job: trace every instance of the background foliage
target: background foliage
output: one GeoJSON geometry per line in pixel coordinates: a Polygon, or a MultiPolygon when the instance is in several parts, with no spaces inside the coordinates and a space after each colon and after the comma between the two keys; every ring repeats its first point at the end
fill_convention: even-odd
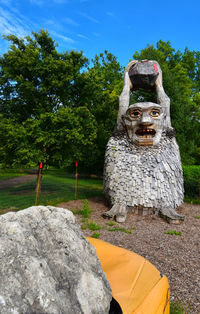
{"type": "MultiPolygon", "coordinates": [[[[11,44],[8,52],[1,56],[0,61],[0,147],[1,165],[9,167],[13,166],[28,167],[35,165],[42,159],[47,163],[58,167],[69,167],[78,159],[81,171],[102,172],[106,144],[115,126],[118,108],[118,98],[123,88],[123,68],[119,63],[114,55],[106,51],[96,56],[90,63],[83,53],[74,51],[58,53],[56,44],[46,31],[41,30],[37,33],[33,32],[31,37],[19,38],[13,35],[4,36],[11,44]]],[[[169,42],[160,41],[155,46],[149,45],[139,52],[134,52],[132,59],[146,59],[157,60],[162,68],[164,89],[171,100],[171,112],[172,124],[177,132],[177,139],[180,149],[182,162],[187,165],[198,165],[200,160],[200,105],[200,51],[191,51],[186,47],[184,52],[175,51],[169,42]]],[[[155,101],[155,96],[140,90],[131,94],[131,101],[136,103],[139,99],[155,101]]]]}
{"type": "Polygon", "coordinates": [[[185,166],[184,164],[183,169],[184,185],[185,193],[185,197],[190,203],[190,198],[196,198],[196,202],[200,203],[200,167],[198,166],[192,165],[194,166],[185,166]]]}

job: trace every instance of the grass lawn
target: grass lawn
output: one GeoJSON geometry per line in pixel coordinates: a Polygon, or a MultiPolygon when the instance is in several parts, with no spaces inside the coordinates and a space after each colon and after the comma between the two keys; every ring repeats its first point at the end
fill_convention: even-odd
{"type": "MultiPolygon", "coordinates": [[[[51,172],[47,174],[43,174],[42,181],[42,186],[40,195],[39,200],[39,205],[56,205],[61,202],[65,202],[74,199],[75,182],[75,178],[62,172],[51,172]]],[[[18,186],[11,187],[4,190],[0,190],[0,212],[6,209],[19,210],[30,206],[35,205],[35,199],[36,181],[35,179],[27,183],[22,184],[18,186]]],[[[78,199],[85,199],[89,197],[98,196],[103,196],[102,179],[84,178],[80,178],[78,185],[78,199]]]]}

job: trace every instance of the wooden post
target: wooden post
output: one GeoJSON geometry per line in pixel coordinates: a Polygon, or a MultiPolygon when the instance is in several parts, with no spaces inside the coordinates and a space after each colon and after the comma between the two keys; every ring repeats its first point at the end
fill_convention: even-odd
{"type": "Polygon", "coordinates": [[[200,178],[199,180],[199,199],[200,197],[200,178]]]}
{"type": "Polygon", "coordinates": [[[37,207],[39,200],[39,195],[41,187],[41,184],[42,170],[43,167],[42,160],[39,165],[38,174],[37,180],[36,193],[36,200],[35,204],[37,207]]]}
{"type": "Polygon", "coordinates": [[[75,164],[76,168],[76,172],[75,177],[76,178],[75,185],[75,199],[77,199],[78,189],[78,161],[76,161],[75,164]]]}

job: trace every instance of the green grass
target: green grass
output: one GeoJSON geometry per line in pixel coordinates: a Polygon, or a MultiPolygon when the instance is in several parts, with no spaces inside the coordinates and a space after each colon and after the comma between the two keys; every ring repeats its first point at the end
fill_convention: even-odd
{"type": "MultiPolygon", "coordinates": [[[[74,199],[75,182],[75,178],[63,172],[51,171],[52,172],[43,175],[42,180],[41,192],[39,198],[39,205],[52,205],[54,206],[62,202],[66,202],[74,199]]],[[[31,206],[35,205],[35,199],[36,181],[35,179],[31,181],[23,184],[19,186],[11,187],[0,191],[0,209],[9,209],[14,207],[14,210],[19,210],[31,206]]],[[[102,179],[84,178],[80,178],[78,186],[78,199],[86,199],[90,197],[103,196],[102,179]]],[[[82,210],[87,214],[87,207],[82,210]]]]}
{"type": "Polygon", "coordinates": [[[200,205],[200,198],[194,198],[188,197],[184,197],[184,202],[191,204],[198,205],[200,205]]]}
{"type": "Polygon", "coordinates": [[[183,302],[178,300],[172,301],[171,299],[170,306],[170,314],[187,314],[192,313],[189,310],[188,305],[187,305],[183,302]]]}
{"type": "Polygon", "coordinates": [[[99,226],[95,221],[84,221],[84,223],[85,224],[81,225],[81,227],[83,230],[88,229],[92,231],[100,230],[101,228],[100,224],[99,226]]]}
{"type": "Polygon", "coordinates": [[[89,205],[88,200],[84,200],[83,202],[82,211],[81,209],[81,214],[83,218],[89,218],[91,215],[92,211],[89,205]]]}
{"type": "Polygon", "coordinates": [[[101,228],[100,225],[96,224],[94,221],[89,221],[87,225],[88,225],[89,230],[93,231],[98,230],[102,229],[101,228]]]}
{"type": "Polygon", "coordinates": [[[101,233],[94,233],[91,237],[95,238],[99,238],[100,234],[101,233]]]}
{"type": "Polygon", "coordinates": [[[73,209],[70,211],[72,211],[74,215],[82,215],[83,219],[82,219],[84,223],[85,221],[85,220],[91,216],[92,211],[89,205],[88,200],[84,200],[83,203],[82,208],[81,210],[77,209],[73,209]]]}
{"type": "Polygon", "coordinates": [[[200,219],[200,215],[198,215],[194,217],[197,219],[200,219]]]}
{"type": "Polygon", "coordinates": [[[177,230],[173,230],[169,229],[169,230],[165,232],[165,234],[176,235],[180,236],[183,234],[180,232],[175,231],[177,230]]]}
{"type": "Polygon", "coordinates": [[[116,225],[116,222],[108,222],[107,225],[111,227],[112,226],[116,225]]]}
{"type": "Polygon", "coordinates": [[[74,215],[81,215],[81,210],[77,209],[70,209],[74,215]]]}
{"type": "Polygon", "coordinates": [[[129,234],[133,233],[131,231],[124,228],[119,227],[115,227],[113,228],[108,228],[107,230],[112,232],[117,231],[123,232],[129,234]]]}

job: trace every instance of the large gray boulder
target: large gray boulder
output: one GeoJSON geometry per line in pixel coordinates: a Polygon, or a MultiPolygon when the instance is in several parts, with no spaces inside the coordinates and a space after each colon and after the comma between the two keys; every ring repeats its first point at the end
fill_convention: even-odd
{"type": "Polygon", "coordinates": [[[0,313],[3,314],[38,314],[55,314],[59,313],[74,314],[85,313],[104,314],[109,312],[110,304],[112,297],[111,289],[105,275],[102,270],[94,247],[85,239],[75,218],[71,212],[65,209],[48,206],[35,206],[16,213],[11,212],[0,216],[0,313]]]}

